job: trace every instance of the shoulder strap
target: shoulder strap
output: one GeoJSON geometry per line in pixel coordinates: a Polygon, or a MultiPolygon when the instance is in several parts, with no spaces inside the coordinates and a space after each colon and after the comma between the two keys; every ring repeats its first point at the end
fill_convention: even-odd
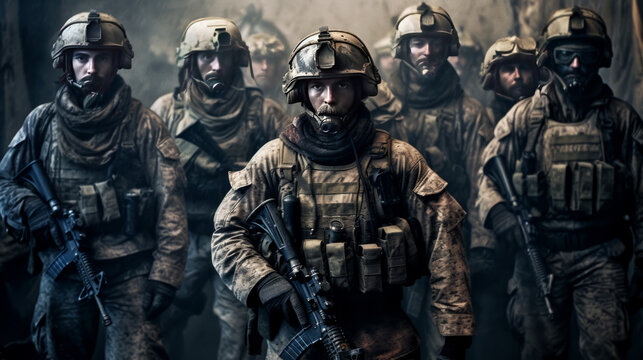
{"type": "Polygon", "coordinates": [[[279,159],[277,167],[278,174],[280,178],[292,183],[296,174],[297,168],[296,152],[285,145],[282,140],[280,143],[279,155],[279,159]]]}

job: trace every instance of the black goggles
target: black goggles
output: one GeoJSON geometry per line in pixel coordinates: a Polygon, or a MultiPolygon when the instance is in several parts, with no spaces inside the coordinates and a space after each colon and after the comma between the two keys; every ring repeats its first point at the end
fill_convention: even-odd
{"type": "Polygon", "coordinates": [[[571,63],[574,58],[578,57],[579,61],[583,64],[588,65],[593,65],[598,63],[600,59],[600,52],[595,47],[591,46],[561,46],[554,49],[553,54],[554,62],[559,65],[567,65],[571,63]]]}

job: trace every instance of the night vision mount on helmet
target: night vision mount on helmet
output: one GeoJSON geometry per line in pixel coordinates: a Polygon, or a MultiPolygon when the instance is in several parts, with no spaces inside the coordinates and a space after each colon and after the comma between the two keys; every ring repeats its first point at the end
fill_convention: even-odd
{"type": "Polygon", "coordinates": [[[60,30],[56,41],[52,47],[51,55],[53,68],[66,68],[66,63],[63,58],[67,49],[113,49],[119,52],[117,68],[131,69],[131,64],[134,53],[123,26],[117,19],[108,14],[90,10],[92,11],[79,13],[67,20],[60,30]]]}
{"type": "Polygon", "coordinates": [[[377,94],[377,86],[381,80],[379,73],[369,52],[364,43],[355,35],[349,32],[341,30],[329,30],[327,26],[322,26],[320,30],[305,37],[293,50],[289,58],[289,68],[282,80],[282,90],[287,95],[288,103],[304,102],[305,97],[297,83],[301,80],[343,77],[357,77],[361,79],[362,89],[361,94],[363,98],[377,94]]]}
{"type": "Polygon", "coordinates": [[[599,67],[610,67],[613,54],[611,41],[607,33],[606,25],[603,19],[597,13],[590,9],[574,6],[575,7],[561,9],[554,12],[545,24],[538,39],[539,47],[539,54],[537,62],[539,66],[545,63],[550,57],[552,49],[562,41],[569,40],[576,40],[593,43],[597,45],[601,53],[599,63],[599,67]]]}
{"type": "Polygon", "coordinates": [[[395,25],[395,34],[394,39],[395,57],[404,60],[406,52],[405,45],[408,38],[416,36],[436,36],[450,39],[448,56],[458,56],[460,44],[457,31],[448,13],[442,7],[428,5],[423,2],[418,5],[411,6],[402,11],[395,25]]]}

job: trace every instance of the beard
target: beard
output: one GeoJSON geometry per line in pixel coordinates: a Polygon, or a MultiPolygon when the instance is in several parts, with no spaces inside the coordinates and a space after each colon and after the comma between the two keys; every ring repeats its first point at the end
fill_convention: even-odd
{"type": "Polygon", "coordinates": [[[518,82],[510,87],[507,92],[507,95],[517,101],[521,99],[533,95],[534,87],[522,82],[518,82]]]}
{"type": "Polygon", "coordinates": [[[317,110],[314,118],[318,129],[321,133],[326,134],[335,134],[342,130],[345,125],[344,123],[347,112],[341,111],[334,106],[327,104],[322,104],[317,110]]]}

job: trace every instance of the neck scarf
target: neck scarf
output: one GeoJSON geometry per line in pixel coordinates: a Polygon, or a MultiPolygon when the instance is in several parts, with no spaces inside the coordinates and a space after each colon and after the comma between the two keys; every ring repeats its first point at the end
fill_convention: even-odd
{"type": "Polygon", "coordinates": [[[371,144],[375,134],[375,129],[369,113],[365,106],[361,105],[350,122],[338,134],[323,134],[317,131],[313,123],[315,120],[305,113],[298,115],[294,121],[280,136],[286,146],[315,162],[325,165],[344,165],[356,160],[352,149],[351,138],[360,156],[371,144]]]}
{"type": "Polygon", "coordinates": [[[84,109],[79,98],[70,85],[63,85],[57,93],[55,102],[57,113],[55,137],[62,153],[73,162],[77,164],[91,166],[102,166],[111,161],[119,146],[122,130],[131,118],[127,117],[131,99],[131,88],[125,84],[121,77],[117,75],[106,95],[104,103],[95,107],[84,109]]]}

